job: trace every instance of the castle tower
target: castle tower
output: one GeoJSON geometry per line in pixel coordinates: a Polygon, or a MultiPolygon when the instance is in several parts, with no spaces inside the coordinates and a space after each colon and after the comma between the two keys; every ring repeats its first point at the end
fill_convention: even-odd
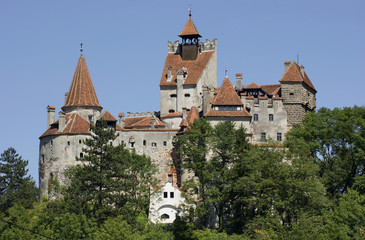
{"type": "Polygon", "coordinates": [[[182,31],[178,36],[181,38],[181,42],[175,41],[174,43],[168,42],[168,51],[160,82],[160,106],[161,116],[165,116],[169,113],[182,113],[182,109],[191,109],[194,105],[200,113],[203,108],[203,86],[208,86],[213,90],[217,85],[217,70],[216,39],[211,41],[207,40],[203,43],[199,42],[201,36],[191,18],[191,13],[182,31]]]}
{"type": "Polygon", "coordinates": [[[53,179],[57,181],[62,185],[66,182],[65,171],[68,168],[77,164],[76,157],[83,157],[83,141],[91,136],[90,127],[90,122],[95,122],[100,115],[102,108],[98,101],[94,87],[89,74],[85,59],[81,53],[69,91],[66,95],[66,100],[64,105],[59,113],[59,118],[56,122],[54,117],[55,107],[48,104],[47,111],[47,123],[48,129],[39,137],[40,141],[39,160],[39,182],[40,194],[48,196],[53,199],[51,188],[53,179]]]}
{"type": "Polygon", "coordinates": [[[287,119],[289,127],[302,122],[304,118],[307,113],[315,111],[316,105],[316,99],[315,95],[317,92],[304,70],[304,66],[300,66],[294,61],[284,61],[285,72],[280,81],[281,85],[281,92],[283,100],[283,106],[287,113],[287,119]]]}

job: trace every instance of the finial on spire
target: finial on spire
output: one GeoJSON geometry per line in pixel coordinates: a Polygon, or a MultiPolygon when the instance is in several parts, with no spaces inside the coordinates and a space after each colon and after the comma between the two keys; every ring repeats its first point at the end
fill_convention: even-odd
{"type": "Polygon", "coordinates": [[[189,9],[188,7],[189,14],[189,18],[191,18],[191,13],[192,7],[191,9],[191,4],[189,4],[189,9]]]}
{"type": "Polygon", "coordinates": [[[82,55],[83,49],[82,47],[83,43],[81,40],[80,47],[81,45],[80,51],[82,55]]]}
{"type": "Polygon", "coordinates": [[[229,69],[225,68],[225,77],[228,77],[228,70],[229,69]]]}

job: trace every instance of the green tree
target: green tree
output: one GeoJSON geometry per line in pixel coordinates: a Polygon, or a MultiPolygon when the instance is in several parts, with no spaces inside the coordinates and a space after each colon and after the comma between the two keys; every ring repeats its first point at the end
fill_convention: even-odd
{"type": "Polygon", "coordinates": [[[302,125],[296,125],[287,135],[287,146],[294,152],[301,154],[311,155],[320,168],[319,174],[329,194],[334,197],[339,196],[354,186],[358,188],[359,191],[363,191],[365,160],[365,107],[355,107],[350,108],[348,107],[341,109],[336,108],[332,110],[325,108],[318,109],[318,112],[307,115],[302,125]]]}
{"type": "Polygon", "coordinates": [[[3,213],[8,209],[15,204],[21,205],[27,208],[31,207],[33,203],[37,199],[38,191],[33,180],[32,180],[30,176],[27,176],[28,169],[26,168],[28,164],[28,160],[23,160],[22,157],[17,154],[15,149],[10,147],[1,154],[0,161],[0,209],[3,213]]]}
{"type": "Polygon", "coordinates": [[[147,213],[148,209],[150,184],[153,184],[153,176],[155,169],[149,157],[137,155],[135,151],[130,151],[121,145],[112,147],[112,143],[117,137],[113,129],[107,128],[106,123],[103,121],[98,123],[96,127],[91,126],[93,134],[90,139],[85,140],[84,157],[76,159],[82,163],[69,170],[67,175],[71,180],[65,191],[65,200],[70,208],[80,214],[85,214],[96,219],[99,225],[108,217],[116,216],[122,214],[126,217],[128,221],[132,221],[141,212],[147,213]]]}

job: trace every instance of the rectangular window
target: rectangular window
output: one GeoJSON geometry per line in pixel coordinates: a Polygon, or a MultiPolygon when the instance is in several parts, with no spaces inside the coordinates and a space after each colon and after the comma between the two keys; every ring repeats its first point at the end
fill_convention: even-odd
{"type": "Polygon", "coordinates": [[[167,146],[167,142],[165,140],[163,143],[164,148],[165,147],[167,146]]]}
{"type": "Polygon", "coordinates": [[[80,153],[80,158],[83,158],[83,153],[80,153]]]}
{"type": "Polygon", "coordinates": [[[174,192],[170,192],[170,198],[174,198],[174,192]]]}
{"type": "Polygon", "coordinates": [[[83,143],[82,142],[81,138],[79,141],[79,144],[83,143]]]}
{"type": "Polygon", "coordinates": [[[70,146],[70,141],[67,141],[67,145],[70,146]]]}
{"type": "Polygon", "coordinates": [[[152,142],[151,145],[153,147],[157,147],[157,144],[154,142],[152,142]]]}
{"type": "Polygon", "coordinates": [[[164,198],[168,198],[168,192],[164,192],[164,198]]]}
{"type": "Polygon", "coordinates": [[[277,141],[282,141],[282,133],[277,133],[277,141]]]}
{"type": "Polygon", "coordinates": [[[261,141],[265,141],[266,139],[266,133],[261,133],[261,141]]]}

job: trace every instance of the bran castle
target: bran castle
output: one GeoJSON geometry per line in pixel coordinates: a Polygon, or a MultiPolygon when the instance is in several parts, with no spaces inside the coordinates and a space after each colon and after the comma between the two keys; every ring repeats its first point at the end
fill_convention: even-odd
{"type": "Polygon", "coordinates": [[[66,181],[64,173],[67,168],[78,164],[74,157],[83,157],[83,140],[91,136],[90,124],[102,119],[119,134],[113,145],[118,145],[122,144],[131,149],[135,149],[137,153],[149,156],[156,165],[159,171],[157,175],[162,188],[152,195],[150,207],[150,219],[154,222],[171,223],[175,220],[178,206],[184,202],[180,194],[180,187],[184,180],[172,166],[173,160],[172,152],[173,146],[172,141],[174,136],[185,131],[194,120],[203,117],[214,126],[221,121],[233,121],[237,127],[241,125],[247,130],[247,136],[252,143],[259,143],[267,139],[272,139],[280,143],[284,140],[285,134],[294,124],[301,123],[307,112],[315,111],[316,105],[316,90],[302,67],[295,62],[285,61],[283,75],[278,84],[260,85],[254,83],[243,85],[241,72],[236,74],[236,82],[234,86],[226,75],[221,87],[217,87],[217,40],[198,41],[201,37],[190,16],[186,24],[179,36],[182,41],[168,42],[168,50],[160,81],[160,112],[152,112],[119,114],[117,119],[100,105],[83,54],[79,58],[69,91],[65,95],[65,102],[58,116],[58,120],[55,120],[55,106],[47,105],[47,130],[40,136],[39,161],[39,186],[41,195],[49,195],[50,179],[55,179],[63,185],[66,181]]]}

